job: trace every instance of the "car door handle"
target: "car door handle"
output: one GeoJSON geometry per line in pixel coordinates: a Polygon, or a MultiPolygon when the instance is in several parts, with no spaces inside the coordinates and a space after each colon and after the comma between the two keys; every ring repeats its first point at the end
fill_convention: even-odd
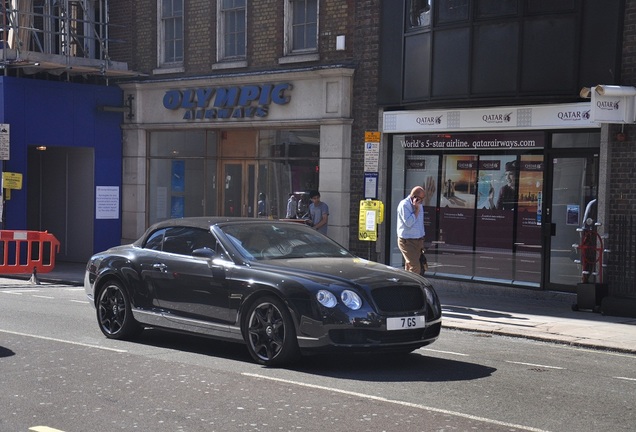
{"type": "Polygon", "coordinates": [[[153,269],[158,270],[162,272],[166,272],[167,270],[167,265],[163,263],[154,263],[152,267],[153,269]]]}

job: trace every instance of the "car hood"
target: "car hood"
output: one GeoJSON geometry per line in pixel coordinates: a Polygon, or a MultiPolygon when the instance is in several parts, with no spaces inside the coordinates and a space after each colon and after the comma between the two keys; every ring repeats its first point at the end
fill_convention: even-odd
{"type": "Polygon", "coordinates": [[[406,272],[406,271],[356,257],[338,258],[307,258],[278,259],[266,261],[259,261],[253,264],[253,268],[260,267],[267,271],[287,273],[294,277],[303,277],[324,283],[343,282],[347,284],[351,283],[372,288],[376,286],[385,286],[389,284],[429,284],[418,275],[406,272]]]}

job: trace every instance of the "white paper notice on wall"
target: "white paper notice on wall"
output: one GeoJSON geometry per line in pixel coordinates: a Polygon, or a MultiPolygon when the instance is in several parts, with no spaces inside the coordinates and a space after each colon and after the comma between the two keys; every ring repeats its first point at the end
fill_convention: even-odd
{"type": "Polygon", "coordinates": [[[10,160],[10,125],[2,123],[0,125],[0,160],[10,160]]]}
{"type": "Polygon", "coordinates": [[[96,219],[119,219],[119,186],[96,186],[96,219]]]}

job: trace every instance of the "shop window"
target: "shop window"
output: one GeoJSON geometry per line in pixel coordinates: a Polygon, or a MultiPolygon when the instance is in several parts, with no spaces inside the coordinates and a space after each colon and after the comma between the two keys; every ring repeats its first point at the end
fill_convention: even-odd
{"type": "Polygon", "coordinates": [[[184,15],[183,0],[159,0],[159,42],[158,46],[159,50],[160,67],[167,67],[179,65],[183,62],[184,44],[184,34],[183,19],[184,15]]]}
{"type": "Polygon", "coordinates": [[[150,132],[148,155],[148,187],[147,191],[148,211],[148,222],[151,223],[170,218],[210,215],[215,215],[217,211],[217,166],[216,133],[209,131],[150,132]]]}
{"type": "MultiPolygon", "coordinates": [[[[534,132],[516,133],[492,133],[440,135],[394,136],[392,153],[392,196],[389,207],[394,210],[401,199],[415,186],[422,186],[428,192],[424,204],[427,257],[429,264],[429,272],[438,276],[474,280],[506,281],[533,286],[540,284],[541,270],[541,227],[544,168],[543,155],[536,152],[503,150],[509,143],[518,143],[538,149],[544,147],[544,134],[534,132]],[[478,148],[482,150],[473,152],[457,151],[458,148],[478,148]]],[[[390,265],[403,267],[402,257],[397,247],[397,239],[392,234],[390,244],[390,265]]],[[[395,221],[390,231],[395,233],[395,221]]]]}
{"type": "Polygon", "coordinates": [[[291,216],[299,217],[304,214],[309,203],[307,193],[318,188],[319,184],[320,136],[318,129],[303,129],[300,130],[261,131],[259,139],[259,166],[257,184],[258,192],[265,195],[267,202],[268,216],[283,218],[287,216],[287,206],[291,193],[296,206],[296,214],[291,216]]]}
{"type": "Polygon", "coordinates": [[[243,59],[246,55],[246,44],[247,38],[246,31],[247,25],[246,0],[222,0],[218,2],[219,7],[218,14],[218,56],[219,60],[234,59],[243,59]]]}
{"type": "Polygon", "coordinates": [[[437,0],[438,14],[438,23],[442,24],[466,21],[469,19],[470,4],[469,0],[437,0]]]}
{"type": "Polygon", "coordinates": [[[479,0],[477,3],[477,13],[476,11],[477,18],[492,18],[516,15],[518,12],[518,0],[479,0]]]}
{"type": "Polygon", "coordinates": [[[220,141],[215,131],[152,131],[149,136],[147,198],[149,223],[171,218],[209,215],[285,218],[287,214],[287,204],[293,194],[297,212],[292,212],[291,217],[300,217],[304,205],[308,205],[308,199],[305,195],[319,186],[320,138],[319,129],[277,130],[261,130],[240,129],[220,132],[220,141]]]}
{"type": "Polygon", "coordinates": [[[598,148],[600,145],[600,133],[554,133],[552,136],[552,148],[598,148]]]}

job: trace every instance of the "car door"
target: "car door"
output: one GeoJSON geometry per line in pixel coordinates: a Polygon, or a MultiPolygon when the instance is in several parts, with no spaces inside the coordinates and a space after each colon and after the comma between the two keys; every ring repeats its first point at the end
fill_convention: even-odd
{"type": "Polygon", "coordinates": [[[171,227],[166,230],[163,240],[162,250],[158,252],[153,266],[154,272],[147,276],[147,280],[152,286],[161,309],[169,313],[167,317],[176,317],[223,323],[227,322],[229,301],[228,286],[222,260],[215,260],[216,264],[212,264],[211,259],[192,256],[192,251],[204,246],[214,250],[218,250],[218,246],[214,237],[210,232],[202,229],[187,227],[171,227]]]}

